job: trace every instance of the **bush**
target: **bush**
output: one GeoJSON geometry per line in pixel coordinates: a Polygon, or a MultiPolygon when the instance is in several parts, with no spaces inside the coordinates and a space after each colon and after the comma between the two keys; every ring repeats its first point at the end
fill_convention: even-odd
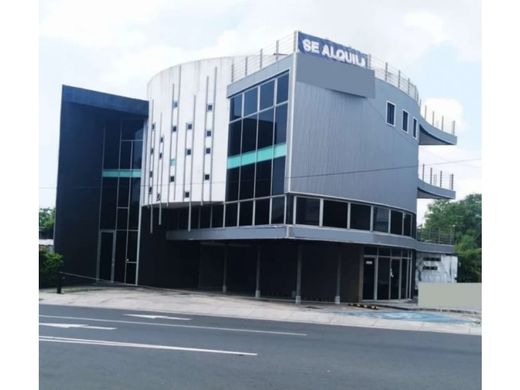
{"type": "Polygon", "coordinates": [[[57,285],[58,277],[58,273],[63,265],[63,257],[59,254],[50,252],[46,249],[39,249],[39,287],[42,288],[54,287],[57,285]]]}

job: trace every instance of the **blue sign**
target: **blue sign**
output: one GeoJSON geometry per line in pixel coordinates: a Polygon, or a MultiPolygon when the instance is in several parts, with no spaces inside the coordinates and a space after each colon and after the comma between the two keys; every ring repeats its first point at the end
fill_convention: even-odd
{"type": "Polygon", "coordinates": [[[368,55],[352,48],[324,39],[298,32],[298,48],[300,52],[327,58],[336,61],[355,65],[366,68],[368,64],[368,55]]]}

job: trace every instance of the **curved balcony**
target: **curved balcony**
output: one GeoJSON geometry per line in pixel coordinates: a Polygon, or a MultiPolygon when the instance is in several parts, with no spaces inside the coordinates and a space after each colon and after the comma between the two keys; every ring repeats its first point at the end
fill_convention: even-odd
{"type": "Polygon", "coordinates": [[[454,182],[454,174],[446,174],[442,171],[436,172],[430,167],[427,173],[426,171],[426,167],[423,163],[420,175],[418,179],[417,190],[417,198],[422,199],[455,199],[454,182]]]}
{"type": "Polygon", "coordinates": [[[455,133],[456,122],[447,118],[447,117],[439,115],[434,111],[428,112],[427,106],[425,106],[421,111],[422,120],[419,124],[420,135],[419,140],[419,145],[457,145],[457,137],[455,133]]]}

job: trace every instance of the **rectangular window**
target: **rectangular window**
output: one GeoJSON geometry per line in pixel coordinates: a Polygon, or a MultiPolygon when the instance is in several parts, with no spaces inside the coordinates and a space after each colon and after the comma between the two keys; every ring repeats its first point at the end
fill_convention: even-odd
{"type": "Polygon", "coordinates": [[[227,183],[226,194],[226,200],[231,201],[236,200],[238,199],[239,177],[239,167],[235,168],[229,169],[227,171],[227,178],[226,185],[227,183]]]}
{"type": "Polygon", "coordinates": [[[209,174],[205,174],[204,176],[204,180],[208,181],[210,179],[210,175],[209,174]]]}
{"type": "Polygon", "coordinates": [[[155,122],[153,123],[152,124],[151,129],[154,130],[155,130],[156,124],[155,126],[155,122]]]}
{"type": "Polygon", "coordinates": [[[413,137],[416,138],[417,138],[417,119],[415,118],[413,118],[413,137]]]}
{"type": "Polygon", "coordinates": [[[207,147],[205,150],[206,155],[207,154],[210,154],[211,152],[211,148],[207,147]]]}
{"type": "Polygon", "coordinates": [[[237,119],[242,117],[242,94],[241,94],[234,96],[231,98],[230,117],[230,121],[237,119]]]}
{"type": "Polygon", "coordinates": [[[242,143],[242,148],[241,152],[244,153],[255,150],[256,149],[257,127],[257,117],[256,113],[255,115],[243,119],[242,143]]]}
{"type": "Polygon", "coordinates": [[[212,206],[212,210],[211,225],[212,228],[219,228],[223,227],[223,215],[224,205],[222,204],[217,204],[212,206]]]}
{"type": "Polygon", "coordinates": [[[229,203],[231,204],[226,204],[225,217],[225,225],[226,227],[237,226],[237,212],[238,204],[236,203],[229,203]]]}
{"type": "Polygon", "coordinates": [[[271,176],[272,160],[267,161],[263,161],[256,164],[255,192],[255,197],[260,197],[269,196],[271,191],[271,176]]]}
{"type": "Polygon", "coordinates": [[[381,207],[374,207],[373,210],[374,213],[373,218],[373,230],[376,231],[388,233],[389,229],[389,209],[381,207]]]}
{"type": "Polygon", "coordinates": [[[193,206],[191,209],[191,222],[190,220],[191,225],[190,228],[193,229],[198,229],[199,227],[199,218],[200,208],[196,206],[193,206]]]}
{"type": "Polygon", "coordinates": [[[356,204],[352,203],[351,205],[350,224],[350,228],[353,229],[366,230],[370,230],[370,219],[371,207],[366,205],[356,204]]]}
{"type": "Polygon", "coordinates": [[[273,145],[273,140],[274,118],[274,109],[270,109],[265,111],[264,111],[259,114],[258,129],[258,149],[273,145]]]}
{"type": "Polygon", "coordinates": [[[191,130],[193,126],[192,123],[186,123],[186,128],[187,130],[191,130]]]}
{"type": "Polygon", "coordinates": [[[255,220],[254,224],[257,225],[264,225],[269,224],[269,209],[270,199],[263,199],[259,200],[255,200],[255,220]]]}
{"type": "Polygon", "coordinates": [[[243,116],[247,116],[253,113],[257,112],[258,100],[258,88],[256,87],[254,88],[249,90],[244,93],[244,111],[243,116]]]}
{"type": "Polygon", "coordinates": [[[273,197],[272,200],[271,220],[271,224],[283,224],[284,222],[284,215],[285,201],[284,197],[273,197]]]}
{"type": "Polygon", "coordinates": [[[209,137],[211,137],[212,133],[212,131],[211,130],[207,130],[206,132],[206,136],[209,137]]]}
{"type": "Polygon", "coordinates": [[[188,228],[189,209],[186,206],[185,208],[179,209],[179,229],[184,230],[188,228]]]}
{"type": "Polygon", "coordinates": [[[191,155],[192,153],[191,149],[187,148],[189,149],[186,149],[186,155],[191,155]]]}
{"type": "Polygon", "coordinates": [[[275,122],[275,144],[286,143],[287,116],[287,103],[276,107],[275,122]]]}
{"type": "Polygon", "coordinates": [[[287,101],[288,99],[288,77],[289,77],[288,73],[287,73],[277,78],[277,103],[281,103],[287,101]]]}
{"type": "Polygon", "coordinates": [[[324,200],[323,211],[323,226],[343,228],[347,228],[348,214],[348,203],[343,202],[335,201],[324,200]]]}
{"type": "Polygon", "coordinates": [[[274,102],[274,88],[275,80],[272,80],[260,86],[260,110],[273,106],[274,102]]]}
{"type": "Polygon", "coordinates": [[[210,227],[211,217],[211,207],[210,205],[206,205],[201,207],[200,216],[200,228],[208,228],[210,227]]]}
{"type": "Polygon", "coordinates": [[[177,131],[177,127],[178,126],[174,125],[172,127],[172,132],[176,132],[177,131]]]}
{"type": "Polygon", "coordinates": [[[173,108],[177,108],[178,106],[178,102],[177,101],[173,101],[173,108]]]}
{"type": "Polygon", "coordinates": [[[163,155],[162,151],[161,153],[160,151],[158,158],[161,159],[162,159],[163,155]]]}
{"type": "Polygon", "coordinates": [[[310,198],[305,198],[297,197],[296,214],[296,224],[314,225],[319,226],[320,199],[310,198]]]}
{"type": "Polygon", "coordinates": [[[189,198],[190,196],[190,192],[188,191],[187,190],[184,194],[185,199],[186,198],[189,198]]]}
{"type": "Polygon", "coordinates": [[[211,104],[207,104],[207,111],[209,112],[213,111],[213,105],[211,104]]]}
{"type": "Polygon", "coordinates": [[[402,229],[403,217],[403,213],[401,212],[392,210],[391,213],[391,233],[394,234],[402,235],[403,234],[402,229]]]}
{"type": "Polygon", "coordinates": [[[160,143],[163,143],[164,141],[164,136],[161,135],[160,138],[160,143]]]}
{"type": "Polygon", "coordinates": [[[228,156],[232,156],[235,155],[240,154],[241,150],[241,144],[242,124],[242,120],[237,120],[239,121],[234,122],[229,125],[228,153],[228,156]]]}
{"type": "Polygon", "coordinates": [[[406,132],[408,132],[408,124],[409,120],[408,119],[408,112],[404,110],[402,112],[402,130],[406,132]]]}
{"type": "Polygon", "coordinates": [[[273,165],[272,188],[272,194],[275,195],[282,194],[284,191],[285,166],[285,157],[280,157],[273,160],[273,165]]]}
{"type": "Polygon", "coordinates": [[[170,182],[175,182],[175,177],[176,176],[172,175],[170,177],[170,182]]]}
{"type": "Polygon", "coordinates": [[[255,164],[249,164],[241,167],[240,178],[240,199],[248,199],[253,198],[254,194],[255,172],[255,164]]]}
{"type": "Polygon", "coordinates": [[[386,120],[387,124],[389,124],[393,126],[395,126],[395,106],[393,103],[389,102],[387,102],[386,111],[386,120]]]}
{"type": "Polygon", "coordinates": [[[413,215],[405,213],[404,218],[403,228],[404,228],[403,234],[407,236],[411,236],[412,226],[411,228],[412,216],[413,215]]]}
{"type": "Polygon", "coordinates": [[[252,225],[253,209],[253,201],[248,201],[246,202],[240,202],[240,210],[239,225],[242,226],[248,226],[252,225]]]}

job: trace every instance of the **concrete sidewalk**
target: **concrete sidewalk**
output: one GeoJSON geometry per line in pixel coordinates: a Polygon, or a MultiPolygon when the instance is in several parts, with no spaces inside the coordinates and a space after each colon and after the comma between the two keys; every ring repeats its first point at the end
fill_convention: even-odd
{"type": "Polygon", "coordinates": [[[297,305],[284,301],[262,300],[246,297],[225,295],[218,293],[197,292],[180,290],[154,289],[135,287],[87,287],[80,289],[64,289],[64,294],[57,294],[55,289],[40,290],[40,303],[45,304],[66,305],[136,310],[238,318],[322,324],[418,331],[425,331],[474,335],[481,335],[480,318],[462,314],[442,313],[442,322],[417,320],[411,316],[399,318],[400,310],[386,309],[381,316],[373,315],[379,311],[357,308],[346,305],[323,304],[317,303],[297,305]]]}

